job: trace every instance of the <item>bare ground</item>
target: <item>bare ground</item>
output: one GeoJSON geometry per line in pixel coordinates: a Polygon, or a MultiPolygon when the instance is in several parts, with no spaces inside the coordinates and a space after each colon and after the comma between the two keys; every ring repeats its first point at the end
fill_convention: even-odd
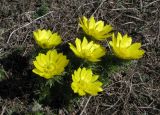
{"type": "Polygon", "coordinates": [[[17,114],[24,114],[31,110],[34,102],[32,98],[32,86],[30,86],[30,82],[34,83],[34,80],[30,78],[25,78],[24,76],[28,76],[24,70],[28,70],[26,60],[30,52],[35,49],[34,46],[32,36],[32,31],[39,28],[48,28],[61,34],[65,42],[72,40],[81,34],[77,34],[78,29],[78,17],[84,15],[88,17],[94,15],[97,19],[101,19],[108,23],[112,24],[116,32],[128,33],[129,35],[133,37],[134,41],[142,42],[143,47],[146,51],[145,55],[142,59],[135,62],[135,64],[126,71],[121,71],[117,73],[114,73],[110,76],[111,82],[109,86],[105,86],[105,91],[101,94],[95,97],[85,97],[80,100],[80,105],[75,103],[75,107],[71,111],[63,107],[57,110],[53,107],[45,106],[40,107],[41,111],[45,111],[45,114],[50,114],[54,111],[58,111],[59,114],[84,114],[94,115],[92,114],[103,115],[140,115],[144,114],[151,115],[158,115],[160,112],[160,47],[160,0],[101,0],[78,0],[47,0],[48,12],[39,17],[34,17],[34,14],[40,6],[40,2],[37,0],[1,0],[0,3],[0,51],[2,56],[8,55],[16,49],[21,49],[21,54],[13,53],[9,59],[1,60],[1,65],[6,71],[7,80],[0,82],[0,97],[1,115],[9,113],[14,105],[17,114]],[[15,59],[19,65],[15,67],[15,59]],[[21,73],[23,73],[23,79],[21,76],[21,73]],[[11,59],[11,63],[7,61],[11,59]],[[17,78],[13,78],[14,76],[18,76],[17,78]],[[21,68],[25,66],[27,68],[21,68]]]}

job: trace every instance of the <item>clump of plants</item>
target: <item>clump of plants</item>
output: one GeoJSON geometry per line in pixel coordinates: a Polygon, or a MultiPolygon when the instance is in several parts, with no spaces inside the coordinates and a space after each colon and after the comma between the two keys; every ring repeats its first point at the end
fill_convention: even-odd
{"type": "Polygon", "coordinates": [[[75,38],[75,42],[70,42],[66,44],[60,45],[64,42],[61,37],[57,32],[53,32],[48,29],[40,29],[33,31],[33,37],[35,41],[38,46],[38,49],[34,55],[33,53],[32,66],[33,77],[37,77],[37,84],[39,84],[39,89],[35,93],[37,97],[37,101],[41,103],[50,104],[55,103],[59,107],[64,100],[68,104],[70,100],[74,100],[76,97],[85,96],[89,96],[87,95],[95,96],[103,92],[104,85],[106,86],[109,82],[108,74],[110,74],[116,67],[113,62],[119,63],[119,66],[124,66],[120,63],[126,62],[130,62],[131,60],[140,59],[144,55],[145,51],[141,47],[141,43],[132,43],[132,38],[126,34],[124,35],[118,32],[117,34],[113,32],[113,27],[109,24],[105,24],[105,22],[101,20],[97,22],[92,15],[88,20],[84,15],[83,17],[79,18],[79,26],[83,29],[84,33],[82,38],[75,38]],[[107,51],[105,43],[112,49],[107,51]],[[65,47],[68,46],[68,51],[64,50],[60,47],[65,47]],[[108,42],[106,42],[111,38],[113,39],[108,42]],[[58,98],[62,97],[63,101],[58,98]]]}
{"type": "Polygon", "coordinates": [[[102,92],[103,92],[103,85],[108,83],[108,76],[103,73],[107,74],[108,70],[109,70],[106,65],[108,64],[107,58],[111,60],[116,59],[121,63],[120,61],[140,59],[144,55],[145,51],[141,47],[141,43],[132,43],[132,38],[126,34],[122,35],[121,33],[115,34],[113,31],[113,27],[109,24],[105,24],[105,22],[101,20],[97,22],[92,15],[88,20],[84,15],[83,17],[79,19],[79,25],[85,33],[83,38],[76,38],[74,43],[68,42],[70,43],[64,44],[69,46],[70,50],[66,52],[62,50],[62,52],[58,46],[63,42],[61,36],[57,32],[53,32],[49,30],[41,29],[35,30],[33,33],[35,41],[39,45],[40,49],[38,54],[33,60],[33,68],[32,72],[38,76],[43,77],[42,89],[40,91],[39,96],[39,100],[43,100],[44,102],[46,98],[51,99],[55,97],[56,93],[52,95],[52,90],[49,89],[55,89],[56,85],[59,84],[59,88],[56,89],[58,94],[59,90],[63,90],[67,95],[71,96],[71,100],[74,96],[72,95],[80,96],[84,96],[88,95],[95,96],[102,92]],[[112,53],[108,53],[105,47],[101,44],[102,42],[106,43],[105,41],[111,37],[113,39],[109,42],[110,48],[111,46],[112,53]],[[67,87],[72,90],[66,90],[67,87]],[[62,88],[61,85],[66,86],[62,88]],[[68,93],[65,91],[69,91],[68,93]]]}

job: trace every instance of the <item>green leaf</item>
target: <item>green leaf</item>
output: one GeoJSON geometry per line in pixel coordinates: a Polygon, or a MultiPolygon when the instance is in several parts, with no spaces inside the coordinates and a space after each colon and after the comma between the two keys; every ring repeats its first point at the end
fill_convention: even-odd
{"type": "Polygon", "coordinates": [[[4,70],[0,68],[0,81],[4,80],[6,78],[5,75],[5,71],[4,70]]]}

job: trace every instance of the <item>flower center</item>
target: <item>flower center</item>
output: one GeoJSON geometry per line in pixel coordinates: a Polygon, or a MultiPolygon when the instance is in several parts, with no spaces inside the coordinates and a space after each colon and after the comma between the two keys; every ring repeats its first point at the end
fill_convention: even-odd
{"type": "Polygon", "coordinates": [[[54,71],[55,69],[55,68],[54,64],[48,64],[45,69],[44,71],[48,73],[50,73],[54,71]]]}
{"type": "Polygon", "coordinates": [[[79,82],[79,87],[80,89],[84,89],[85,90],[87,86],[87,83],[86,82],[82,80],[82,81],[79,82]]]}

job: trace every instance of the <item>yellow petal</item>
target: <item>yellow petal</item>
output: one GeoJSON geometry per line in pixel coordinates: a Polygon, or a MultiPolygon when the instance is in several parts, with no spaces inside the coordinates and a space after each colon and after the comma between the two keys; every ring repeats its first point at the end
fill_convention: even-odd
{"type": "Polygon", "coordinates": [[[44,68],[40,65],[39,65],[37,61],[33,61],[34,66],[40,71],[43,72],[44,70],[44,68]]]}
{"type": "Polygon", "coordinates": [[[86,49],[86,47],[88,43],[87,39],[86,38],[85,36],[83,39],[82,45],[82,49],[86,49]]]}
{"type": "Polygon", "coordinates": [[[76,93],[77,93],[81,96],[86,95],[86,93],[90,94],[91,95],[98,95],[96,94],[104,89],[101,88],[102,84],[101,82],[97,81],[98,77],[98,75],[92,75],[92,71],[91,69],[81,68],[83,69],[79,68],[78,69],[77,71],[74,71],[74,75],[72,75],[72,79],[73,81],[71,85],[72,90],[76,93]],[[81,79],[76,79],[79,78],[81,79]]]}
{"type": "Polygon", "coordinates": [[[80,27],[82,27],[82,28],[85,32],[87,35],[88,31],[88,22],[87,18],[83,16],[84,17],[80,18],[79,19],[80,25],[79,23],[80,27]]]}
{"type": "Polygon", "coordinates": [[[43,71],[42,73],[39,69],[33,69],[32,72],[41,76],[43,75],[43,71]]]}
{"type": "Polygon", "coordinates": [[[127,34],[126,34],[121,41],[120,46],[120,47],[125,48],[129,47],[130,46],[132,42],[132,38],[127,36],[127,34]]]}
{"type": "Polygon", "coordinates": [[[51,30],[47,30],[46,33],[49,37],[48,38],[52,35],[52,34],[51,30]]]}
{"type": "MultiPolygon", "coordinates": [[[[59,55],[56,50],[50,50],[50,53],[47,53],[47,56],[46,57],[48,57],[49,63],[56,63],[57,59],[59,58],[59,55]]],[[[48,52],[49,52],[49,51],[48,52]]]]}
{"type": "Polygon", "coordinates": [[[49,79],[53,77],[53,75],[48,73],[43,73],[45,74],[41,77],[43,77],[47,79],[49,79]]]}
{"type": "Polygon", "coordinates": [[[105,25],[103,29],[100,33],[103,34],[107,34],[113,30],[113,27],[110,25],[105,25]]]}
{"type": "Polygon", "coordinates": [[[138,59],[142,57],[145,52],[146,51],[142,50],[136,49],[138,50],[128,50],[128,53],[126,53],[130,55],[125,59],[138,59]]]}
{"type": "Polygon", "coordinates": [[[80,96],[84,96],[86,93],[81,89],[79,89],[78,92],[80,96]]]}
{"type": "Polygon", "coordinates": [[[93,74],[91,69],[87,69],[86,71],[86,75],[84,79],[85,79],[86,83],[92,82],[91,81],[92,77],[92,73],[93,74]]]}
{"type": "Polygon", "coordinates": [[[140,48],[141,47],[141,43],[135,43],[131,45],[128,49],[129,50],[136,50],[140,48]]]}
{"type": "Polygon", "coordinates": [[[55,46],[59,45],[62,41],[61,37],[56,33],[55,33],[51,35],[50,40],[49,39],[50,44],[55,46]]]}
{"type": "Polygon", "coordinates": [[[106,53],[106,51],[104,47],[99,46],[99,48],[95,49],[93,53],[93,56],[97,58],[104,56],[106,53]]]}
{"type": "Polygon", "coordinates": [[[122,35],[118,32],[116,44],[116,47],[119,47],[122,39],[122,35]]]}
{"type": "Polygon", "coordinates": [[[37,31],[35,31],[33,32],[35,40],[37,40],[39,37],[39,35],[37,31]]]}
{"type": "Polygon", "coordinates": [[[117,46],[116,45],[116,41],[117,41],[114,33],[113,32],[112,37],[113,47],[117,46]]]}
{"type": "Polygon", "coordinates": [[[55,75],[60,75],[64,70],[64,69],[67,65],[69,61],[70,60],[67,60],[66,56],[65,56],[61,53],[57,53],[57,51],[55,50],[49,50],[46,54],[46,55],[39,53],[40,54],[36,57],[36,61],[33,61],[33,63],[35,67],[35,69],[33,69],[33,73],[34,72],[47,79],[51,78],[55,75]]]}
{"type": "Polygon", "coordinates": [[[98,75],[94,75],[92,78],[91,82],[95,82],[99,77],[98,75]]]}
{"type": "Polygon", "coordinates": [[[46,59],[45,55],[40,53],[36,58],[36,61],[41,63],[37,63],[41,66],[45,66],[46,62],[45,59],[46,59]]]}
{"type": "Polygon", "coordinates": [[[92,40],[91,42],[89,42],[86,48],[88,50],[90,50],[94,44],[92,40]]]}
{"type": "MultiPolygon", "coordinates": [[[[60,67],[63,71],[64,67],[66,67],[68,65],[69,61],[69,60],[66,59],[66,56],[60,56],[60,57],[57,62],[56,64],[57,64],[60,70],[60,67]]],[[[62,72],[61,70],[60,73],[62,72]]]]}
{"type": "Polygon", "coordinates": [[[74,81],[79,82],[81,78],[81,68],[77,68],[79,69],[76,71],[74,71],[74,75],[72,75],[72,79],[74,79],[74,81]]]}
{"type": "Polygon", "coordinates": [[[103,21],[99,21],[96,23],[96,27],[95,27],[98,32],[102,31],[104,27],[104,22],[103,21]]]}
{"type": "Polygon", "coordinates": [[[86,68],[82,68],[80,74],[81,80],[84,80],[86,76],[87,72],[86,73],[86,68]]]}
{"type": "Polygon", "coordinates": [[[76,46],[78,52],[81,52],[81,40],[77,38],[76,38],[75,42],[76,46]]]}
{"type": "Polygon", "coordinates": [[[86,28],[89,28],[88,21],[88,20],[84,15],[83,18],[83,23],[86,28]]]}
{"type": "Polygon", "coordinates": [[[70,48],[74,53],[76,56],[79,56],[79,52],[77,50],[75,46],[70,43],[69,42],[70,48]]]}
{"type": "Polygon", "coordinates": [[[77,93],[79,89],[77,86],[78,86],[77,83],[73,82],[72,81],[71,88],[73,89],[74,93],[77,93]]]}
{"type": "Polygon", "coordinates": [[[96,28],[95,27],[95,20],[93,16],[91,16],[89,20],[89,30],[92,29],[96,28]]]}

